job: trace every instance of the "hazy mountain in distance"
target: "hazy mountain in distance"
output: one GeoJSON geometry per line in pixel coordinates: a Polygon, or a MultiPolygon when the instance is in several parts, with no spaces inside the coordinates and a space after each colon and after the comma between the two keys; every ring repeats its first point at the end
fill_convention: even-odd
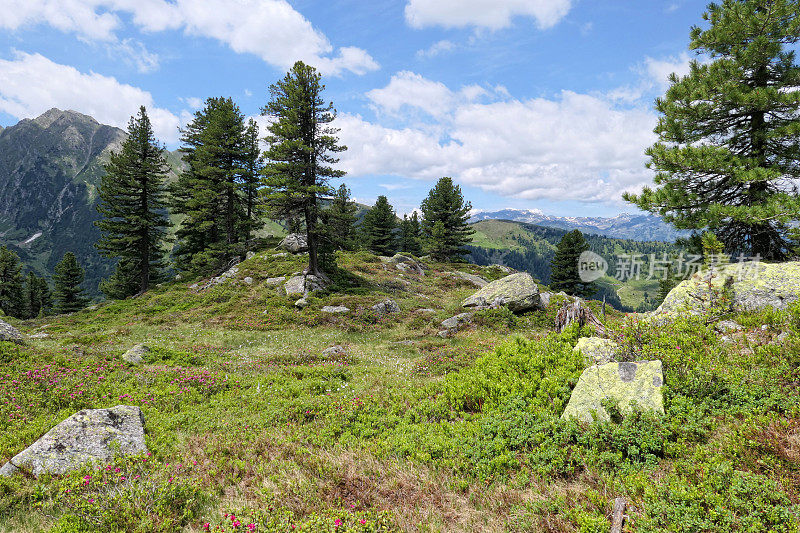
{"type": "Polygon", "coordinates": [[[677,238],[687,236],[689,232],[678,230],[667,224],[659,216],[647,214],[621,214],[614,217],[560,217],[547,215],[537,209],[528,210],[510,209],[505,209],[497,211],[486,211],[474,210],[469,221],[474,222],[485,220],[507,220],[535,224],[550,227],[570,230],[577,229],[585,233],[642,241],[651,241],[674,242],[677,238]]]}

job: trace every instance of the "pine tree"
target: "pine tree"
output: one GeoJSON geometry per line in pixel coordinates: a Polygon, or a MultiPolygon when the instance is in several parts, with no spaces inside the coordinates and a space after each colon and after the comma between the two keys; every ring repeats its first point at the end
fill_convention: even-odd
{"type": "Polygon", "coordinates": [[[264,172],[264,182],[267,188],[266,201],[273,217],[284,220],[301,218],[305,226],[309,251],[308,271],[316,276],[321,274],[318,258],[320,198],[332,195],[332,190],[328,183],[331,178],[342,177],[346,173],[331,166],[339,161],[334,155],[347,147],[338,144],[337,129],[328,125],[337,117],[332,103],[325,104],[322,95],[325,87],[321,82],[321,75],[312,67],[297,61],[284,78],[270,87],[271,99],[263,109],[262,114],[272,118],[269,128],[270,135],[266,139],[270,147],[265,154],[267,162],[264,172]]]}
{"type": "Polygon", "coordinates": [[[362,231],[369,249],[373,252],[379,255],[389,256],[394,255],[397,249],[395,230],[397,226],[396,215],[386,196],[380,195],[377,200],[376,203],[365,215],[362,223],[362,231]]]}
{"type": "Polygon", "coordinates": [[[187,168],[171,189],[173,213],[185,215],[176,233],[177,243],[174,252],[177,268],[198,274],[208,274],[225,269],[232,260],[243,257],[246,252],[248,237],[258,224],[258,212],[255,208],[253,174],[258,158],[254,153],[253,137],[258,135],[253,123],[245,126],[244,116],[232,98],[207,98],[204,108],[196,112],[193,120],[182,132],[181,140],[183,144],[181,148],[187,168]]]}
{"type": "Polygon", "coordinates": [[[587,297],[592,295],[597,291],[593,283],[586,283],[581,280],[579,274],[579,258],[582,252],[588,250],[588,246],[582,233],[578,230],[573,230],[563,236],[557,246],[551,265],[550,287],[555,291],[563,291],[574,296],[587,297]]]}
{"type": "Polygon", "coordinates": [[[137,116],[131,118],[128,125],[127,136],[119,151],[111,154],[109,162],[105,167],[106,173],[101,179],[99,191],[100,202],[96,208],[104,218],[96,222],[103,235],[96,245],[103,256],[118,259],[115,275],[102,285],[103,292],[110,297],[123,298],[147,291],[151,282],[163,278],[164,252],[163,244],[168,224],[165,211],[164,181],[169,170],[163,155],[165,150],[157,143],[146,109],[142,105],[137,116]],[[124,282],[121,278],[120,268],[127,269],[124,282]]]}
{"type": "Polygon", "coordinates": [[[328,207],[322,213],[323,231],[332,248],[340,250],[352,250],[356,248],[356,213],[358,208],[350,197],[350,191],[345,184],[341,184],[335,193],[328,207]]]}
{"type": "Polygon", "coordinates": [[[263,227],[263,209],[259,201],[259,192],[261,185],[261,172],[263,168],[259,143],[259,129],[255,119],[250,118],[244,133],[242,159],[242,175],[240,181],[245,210],[244,218],[240,222],[243,242],[245,243],[245,253],[253,249],[254,232],[263,227]]]}
{"type": "Polygon", "coordinates": [[[53,295],[47,280],[43,277],[38,277],[39,287],[39,294],[41,306],[37,316],[47,315],[51,313],[53,306],[53,295]]]}
{"type": "Polygon", "coordinates": [[[77,311],[83,309],[88,302],[87,298],[83,297],[81,285],[84,280],[85,274],[83,268],[79,265],[75,256],[72,252],[66,252],[61,261],[55,267],[55,273],[53,277],[55,289],[54,291],[55,307],[56,312],[61,313],[68,313],[77,311]]]}
{"type": "Polygon", "coordinates": [[[4,246],[0,248],[0,309],[6,315],[20,318],[24,317],[23,278],[21,272],[21,264],[18,255],[4,246]]]}
{"type": "Polygon", "coordinates": [[[403,220],[400,225],[400,248],[402,252],[417,256],[422,255],[422,240],[421,227],[416,210],[411,217],[404,215],[403,220]]]}
{"type": "Polygon", "coordinates": [[[42,296],[41,292],[42,288],[39,277],[32,272],[29,272],[25,280],[24,293],[24,302],[25,318],[33,318],[37,317],[42,309],[42,296]]]}
{"type": "Polygon", "coordinates": [[[470,203],[465,201],[460,186],[455,186],[451,178],[445,177],[440,179],[421,204],[421,210],[423,215],[422,226],[426,249],[434,259],[441,261],[461,261],[468,252],[464,247],[471,242],[471,236],[475,231],[468,225],[469,215],[472,207],[470,203]],[[433,229],[437,222],[442,222],[444,233],[438,238],[434,238],[433,229]]]}
{"type": "Polygon", "coordinates": [[[660,140],[648,149],[649,167],[656,169],[655,189],[645,188],[640,195],[626,194],[624,198],[645,210],[660,214],[678,228],[715,231],[731,253],[759,254],[766,258],[783,258],[789,251],[787,224],[800,216],[800,200],[793,180],[800,178],[800,88],[800,73],[793,48],[800,38],[800,4],[793,0],[726,0],[709,5],[703,18],[711,23],[707,29],[692,27],[690,48],[708,57],[708,62],[693,61],[688,76],[670,76],[671,85],[664,98],[657,99],[656,107],[661,114],[656,130],[660,140]]]}

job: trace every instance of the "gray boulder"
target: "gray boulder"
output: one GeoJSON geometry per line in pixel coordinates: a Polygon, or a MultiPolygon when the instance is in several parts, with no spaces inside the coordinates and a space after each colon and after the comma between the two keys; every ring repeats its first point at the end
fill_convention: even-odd
{"type": "Polygon", "coordinates": [[[343,306],[325,306],[321,308],[322,312],[333,314],[344,314],[350,312],[350,308],[343,306]]]}
{"type": "Polygon", "coordinates": [[[253,278],[248,276],[243,279],[243,282],[248,285],[252,285],[254,281],[253,278]]]}
{"type": "Polygon", "coordinates": [[[462,307],[473,308],[484,308],[501,303],[507,306],[512,312],[522,312],[530,310],[543,308],[538,286],[530,274],[524,273],[515,273],[490,283],[462,302],[462,307]]]}
{"type": "Polygon", "coordinates": [[[296,254],[308,251],[307,237],[303,234],[297,233],[293,233],[286,236],[279,245],[283,249],[291,253],[296,254]]]}
{"type": "Polygon", "coordinates": [[[302,309],[306,308],[309,304],[309,303],[306,298],[301,298],[294,302],[294,306],[297,308],[302,310],[302,309]]]}
{"type": "Polygon", "coordinates": [[[8,476],[20,471],[27,472],[37,477],[43,473],[62,474],[80,467],[86,463],[96,461],[109,461],[114,458],[116,446],[121,454],[135,454],[147,452],[144,436],[144,418],[140,408],[132,406],[120,405],[109,409],[85,409],[74,414],[54,427],[32,445],[15,456],[0,469],[0,476],[8,476]]]}
{"type": "Polygon", "coordinates": [[[144,356],[151,352],[151,349],[147,346],[143,344],[137,344],[122,355],[122,359],[132,364],[141,364],[144,360],[144,356]]]}
{"type": "Polygon", "coordinates": [[[325,281],[316,276],[312,275],[300,274],[292,277],[283,285],[287,296],[293,296],[300,295],[304,296],[312,292],[323,289],[325,285],[325,281]]]}
{"type": "Polygon", "coordinates": [[[389,263],[394,264],[397,269],[403,272],[410,273],[421,276],[425,276],[425,265],[416,260],[412,257],[398,253],[389,260],[389,263]]]}
{"type": "Polygon", "coordinates": [[[700,312],[708,308],[712,294],[708,291],[710,284],[712,291],[722,291],[726,286],[731,292],[733,309],[737,311],[752,311],[766,308],[785,309],[800,297],[800,262],[768,263],[750,261],[729,264],[698,272],[672,289],[656,312],[676,314],[692,311],[700,312]]]}
{"type": "Polygon", "coordinates": [[[442,321],[441,326],[447,330],[457,330],[461,326],[469,324],[473,321],[474,313],[467,312],[454,316],[442,321]]]}
{"type": "Polygon", "coordinates": [[[663,382],[662,362],[658,360],[652,361],[610,363],[592,366],[584,370],[572,392],[569,402],[561,418],[576,418],[590,423],[593,419],[592,412],[596,413],[599,420],[608,420],[610,416],[602,405],[603,400],[613,400],[621,412],[630,412],[632,400],[641,409],[664,413],[662,390],[663,382]]]}
{"type": "Polygon", "coordinates": [[[286,276],[282,276],[278,277],[268,278],[264,283],[268,286],[272,287],[277,286],[281,284],[286,280],[286,276]]]}
{"type": "Polygon", "coordinates": [[[395,301],[391,299],[387,299],[371,307],[379,316],[383,316],[387,314],[391,314],[400,312],[400,307],[395,301]]]}
{"type": "Polygon", "coordinates": [[[338,356],[347,355],[346,349],[340,345],[336,345],[323,350],[322,355],[326,357],[338,356]]]}
{"type": "Polygon", "coordinates": [[[23,336],[17,329],[12,326],[1,320],[0,321],[0,341],[4,341],[11,342],[19,344],[23,344],[23,336]]]}
{"type": "Polygon", "coordinates": [[[489,282],[483,278],[476,275],[457,271],[450,274],[454,276],[462,279],[471,283],[476,287],[481,288],[485,287],[489,282]]]}

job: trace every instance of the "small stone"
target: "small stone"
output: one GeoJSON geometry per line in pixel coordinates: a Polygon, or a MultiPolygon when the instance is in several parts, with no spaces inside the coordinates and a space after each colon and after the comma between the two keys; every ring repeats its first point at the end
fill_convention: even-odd
{"type": "Polygon", "coordinates": [[[295,300],[294,306],[300,309],[302,309],[306,308],[309,304],[309,303],[305,298],[301,298],[296,301],[295,300]]]}
{"type": "Polygon", "coordinates": [[[322,355],[327,357],[336,356],[346,355],[346,349],[340,345],[336,345],[323,350],[322,355]]]}
{"type": "Polygon", "coordinates": [[[248,276],[243,279],[243,282],[248,285],[252,285],[253,283],[253,278],[248,276]]]}
{"type": "Polygon", "coordinates": [[[442,330],[437,333],[437,335],[440,337],[444,339],[448,338],[451,334],[450,330],[442,330]]]}
{"type": "Polygon", "coordinates": [[[342,314],[350,312],[350,309],[344,306],[324,306],[321,310],[322,312],[334,314],[342,314]]]}
{"type": "Polygon", "coordinates": [[[441,323],[442,327],[448,330],[456,330],[460,327],[471,323],[475,313],[462,313],[452,317],[445,320],[441,323]]]}
{"type": "Polygon", "coordinates": [[[723,320],[716,323],[714,327],[715,331],[719,333],[726,333],[730,332],[739,331],[743,329],[741,325],[731,320],[723,320]]]}
{"type": "Polygon", "coordinates": [[[254,257],[256,255],[254,251],[248,251],[246,255],[246,259],[250,259],[254,257]]]}
{"type": "Polygon", "coordinates": [[[282,276],[278,277],[269,278],[264,282],[268,286],[276,286],[281,284],[286,280],[286,276],[282,276]]]}
{"type": "Polygon", "coordinates": [[[151,352],[150,348],[144,344],[137,344],[122,355],[122,359],[129,363],[137,365],[142,363],[144,361],[144,357],[151,352]]]}
{"type": "Polygon", "coordinates": [[[395,301],[391,299],[387,299],[371,307],[378,315],[382,316],[388,314],[396,313],[400,312],[400,307],[395,301]]]}
{"type": "Polygon", "coordinates": [[[307,239],[306,235],[298,233],[293,233],[286,236],[279,245],[282,248],[291,253],[296,254],[307,251],[308,247],[307,239]]]}

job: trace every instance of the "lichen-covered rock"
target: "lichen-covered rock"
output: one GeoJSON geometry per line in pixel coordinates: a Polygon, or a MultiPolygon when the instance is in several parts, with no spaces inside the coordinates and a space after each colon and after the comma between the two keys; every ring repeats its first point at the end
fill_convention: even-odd
{"type": "Polygon", "coordinates": [[[349,308],[345,306],[325,306],[321,308],[322,312],[333,314],[344,314],[350,312],[349,308]]]}
{"type": "Polygon", "coordinates": [[[303,309],[307,307],[308,307],[309,303],[306,298],[300,298],[294,302],[294,306],[299,309],[303,309]]]}
{"type": "Polygon", "coordinates": [[[581,352],[588,361],[593,364],[603,364],[614,361],[619,350],[619,346],[614,340],[598,337],[581,337],[574,348],[574,351],[581,352]]]}
{"type": "Polygon", "coordinates": [[[656,313],[680,313],[688,310],[701,311],[709,307],[709,280],[713,291],[721,291],[728,283],[732,296],[732,304],[736,311],[748,311],[766,308],[785,309],[800,297],[800,262],[772,263],[754,262],[750,261],[725,265],[697,273],[672,289],[658,309],[656,313]]]}
{"type": "Polygon", "coordinates": [[[610,417],[601,402],[606,399],[615,401],[621,412],[631,412],[631,401],[635,401],[638,407],[643,410],[650,410],[660,413],[664,412],[662,392],[663,380],[662,364],[660,360],[651,361],[610,363],[591,366],[584,370],[572,393],[562,418],[575,418],[589,422],[593,421],[592,412],[596,412],[599,420],[608,420],[610,417]]]}
{"type": "Polygon", "coordinates": [[[520,312],[542,308],[542,303],[537,284],[530,274],[524,273],[515,273],[497,280],[490,283],[462,302],[462,306],[476,308],[487,307],[492,304],[501,303],[507,306],[512,312],[520,312]]]}
{"type": "Polygon", "coordinates": [[[43,473],[62,474],[80,467],[87,462],[98,461],[109,461],[114,457],[116,447],[121,454],[135,454],[147,452],[144,436],[144,417],[140,409],[134,406],[120,405],[112,408],[102,409],[85,409],[74,414],[54,427],[32,445],[14,457],[0,469],[0,476],[9,476],[20,470],[30,473],[37,477],[43,473]]]}
{"type": "Polygon", "coordinates": [[[282,276],[278,277],[268,278],[264,283],[268,286],[272,287],[277,286],[281,284],[286,280],[286,276],[282,276]]]}
{"type": "Polygon", "coordinates": [[[425,275],[425,265],[416,260],[412,257],[398,253],[387,261],[391,264],[394,264],[397,269],[403,272],[412,273],[416,275],[423,276],[425,275]]]}
{"type": "Polygon", "coordinates": [[[463,272],[456,271],[451,273],[452,275],[460,278],[470,283],[479,288],[485,287],[489,282],[483,278],[476,275],[463,272]]]}
{"type": "Polygon", "coordinates": [[[303,234],[297,233],[293,233],[286,236],[278,246],[290,253],[296,254],[308,251],[307,237],[303,234]]]}
{"type": "Polygon", "coordinates": [[[325,281],[314,275],[299,274],[292,277],[284,284],[284,289],[287,296],[295,296],[300,295],[304,296],[312,292],[323,289],[325,285],[325,281]]]}
{"type": "Polygon", "coordinates": [[[387,314],[391,314],[400,312],[400,307],[395,301],[391,299],[387,299],[371,307],[379,316],[383,316],[387,314]]]}
{"type": "Polygon", "coordinates": [[[0,321],[0,341],[15,342],[13,343],[22,344],[23,342],[23,336],[17,329],[12,326],[1,320],[0,321]]]}
{"type": "Polygon", "coordinates": [[[129,363],[138,365],[144,361],[144,357],[152,350],[144,344],[137,344],[122,355],[122,359],[129,363]]]}
{"type": "Polygon", "coordinates": [[[442,327],[448,330],[456,330],[460,327],[471,323],[475,314],[467,312],[449,318],[441,322],[442,327]]]}
{"type": "Polygon", "coordinates": [[[342,345],[335,345],[324,350],[323,349],[322,355],[326,357],[341,356],[348,354],[346,350],[342,345]]]}

